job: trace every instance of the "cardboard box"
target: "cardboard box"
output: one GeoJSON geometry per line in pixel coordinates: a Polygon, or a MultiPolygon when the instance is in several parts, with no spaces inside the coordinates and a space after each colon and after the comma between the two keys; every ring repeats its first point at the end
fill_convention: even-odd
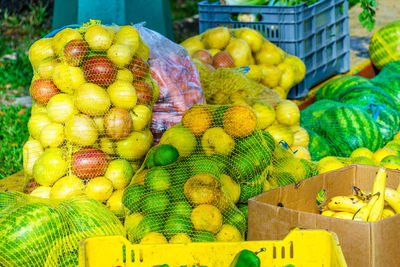
{"type": "MultiPolygon", "coordinates": [[[[310,229],[324,229],[336,232],[348,266],[400,266],[400,215],[398,214],[376,222],[361,222],[341,219],[319,215],[319,207],[316,202],[316,195],[322,189],[326,190],[326,201],[335,196],[353,194],[352,187],[354,185],[366,191],[371,191],[374,179],[379,166],[354,165],[316,176],[296,184],[291,184],[262,194],[249,200],[249,217],[248,240],[278,240],[283,238],[295,227],[310,229]]],[[[400,181],[400,171],[388,169],[387,186],[396,189],[400,181]]]]}

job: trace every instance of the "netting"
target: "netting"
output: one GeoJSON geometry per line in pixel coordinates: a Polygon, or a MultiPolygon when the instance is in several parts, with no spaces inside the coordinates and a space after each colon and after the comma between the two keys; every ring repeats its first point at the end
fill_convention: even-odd
{"type": "Polygon", "coordinates": [[[126,236],[126,230],[120,221],[114,214],[98,201],[83,196],[62,201],[45,199],[31,196],[18,192],[9,191],[0,193],[0,266],[77,266],[79,257],[79,242],[85,238],[92,236],[117,235],[126,236]]]}
{"type": "Polygon", "coordinates": [[[152,79],[148,62],[150,50],[134,26],[105,26],[96,21],[92,21],[78,28],[63,28],[52,37],[40,39],[32,45],[29,51],[29,56],[34,72],[30,92],[33,101],[32,114],[28,124],[30,137],[23,148],[24,170],[27,182],[34,183],[32,195],[61,200],[78,196],[85,195],[104,203],[119,216],[124,215],[121,200],[124,188],[128,185],[153,143],[153,137],[149,128],[152,118],[152,108],[159,95],[157,83],[152,79]]]}
{"type": "Polygon", "coordinates": [[[178,243],[206,241],[239,241],[244,239],[247,229],[247,216],[241,210],[246,211],[248,199],[278,186],[302,180],[315,174],[315,166],[311,161],[296,157],[297,153],[285,144],[278,143],[270,133],[257,127],[263,122],[249,106],[237,104],[238,105],[194,105],[185,112],[180,123],[168,129],[161,138],[160,143],[149,151],[144,164],[134,177],[131,184],[126,189],[123,198],[123,204],[129,211],[125,220],[129,240],[136,243],[161,243],[165,242],[178,243]],[[241,207],[240,211],[235,204],[241,207]]]}

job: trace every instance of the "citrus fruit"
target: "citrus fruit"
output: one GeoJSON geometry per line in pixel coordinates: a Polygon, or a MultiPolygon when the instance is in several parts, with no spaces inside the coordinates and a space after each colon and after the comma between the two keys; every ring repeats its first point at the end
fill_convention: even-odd
{"type": "Polygon", "coordinates": [[[170,201],[168,196],[166,192],[160,191],[156,191],[154,192],[148,193],[145,197],[141,207],[144,214],[148,215],[157,214],[159,215],[164,213],[169,205],[170,205],[170,201]]]}
{"type": "Polygon", "coordinates": [[[270,126],[275,120],[275,112],[274,108],[270,105],[266,103],[260,102],[256,102],[252,107],[257,118],[258,128],[263,130],[270,126]]]}
{"type": "Polygon", "coordinates": [[[174,203],[174,202],[186,200],[186,198],[184,194],[184,185],[182,184],[173,184],[170,188],[169,190],[168,188],[168,193],[171,199],[171,202],[174,203]]]}
{"type": "Polygon", "coordinates": [[[181,201],[176,202],[169,208],[169,212],[170,216],[174,216],[174,215],[183,217],[190,218],[191,213],[192,209],[191,205],[185,200],[181,200],[181,201]]]}
{"type": "Polygon", "coordinates": [[[309,151],[304,147],[300,146],[292,146],[291,149],[293,152],[294,157],[302,159],[311,160],[311,156],[309,151]]]}
{"type": "Polygon", "coordinates": [[[365,156],[358,156],[360,157],[356,157],[352,158],[352,162],[350,163],[354,164],[358,164],[371,165],[376,166],[379,164],[370,158],[365,156]]]}
{"type": "Polygon", "coordinates": [[[114,39],[115,43],[127,46],[131,51],[134,55],[135,54],[139,46],[140,37],[138,31],[132,26],[124,26],[119,29],[119,31],[115,34],[114,39]]]}
{"type": "Polygon", "coordinates": [[[29,194],[32,196],[34,196],[44,198],[50,198],[50,194],[52,189],[52,187],[44,186],[40,186],[36,188],[29,194]]]}
{"type": "Polygon", "coordinates": [[[235,149],[238,154],[251,154],[257,157],[261,157],[265,158],[265,160],[269,161],[272,153],[275,147],[275,141],[271,134],[265,131],[260,131],[256,130],[250,135],[246,137],[237,140],[235,149]]]}
{"type": "Polygon", "coordinates": [[[154,155],[154,162],[156,166],[163,166],[168,165],[173,163],[178,159],[179,155],[179,153],[177,149],[173,146],[169,144],[162,144],[157,147],[157,148],[154,155]]]}
{"type": "Polygon", "coordinates": [[[235,142],[233,138],[229,135],[220,127],[216,127],[214,128],[210,128],[205,131],[201,139],[201,143],[206,155],[210,156],[214,154],[219,154],[229,156],[233,151],[235,146],[235,142]]]}
{"type": "Polygon", "coordinates": [[[166,190],[170,187],[171,183],[171,176],[167,170],[161,167],[155,167],[151,169],[146,173],[144,183],[147,189],[153,191],[161,191],[166,190]]]}
{"type": "Polygon", "coordinates": [[[122,189],[126,187],[130,182],[134,174],[134,172],[131,165],[127,160],[123,159],[116,159],[110,162],[104,175],[104,177],[111,181],[114,188],[117,189],[122,189]]]}
{"type": "Polygon", "coordinates": [[[320,168],[318,168],[318,174],[319,174],[331,171],[345,167],[345,165],[339,161],[332,161],[325,164],[320,168]]]}
{"type": "Polygon", "coordinates": [[[133,241],[132,234],[133,232],[134,234],[139,224],[143,219],[144,217],[142,214],[138,213],[133,213],[125,217],[124,226],[127,232],[128,237],[130,241],[133,241]]]}
{"type": "Polygon", "coordinates": [[[178,150],[180,157],[188,157],[194,150],[197,143],[196,139],[193,133],[188,128],[181,126],[176,125],[170,128],[165,131],[161,138],[159,143],[162,144],[169,144],[173,146],[178,150]]]}
{"type": "Polygon", "coordinates": [[[228,224],[223,224],[220,230],[216,235],[216,241],[223,242],[238,242],[243,241],[243,238],[241,234],[236,227],[233,226],[228,224]]]}
{"type": "Polygon", "coordinates": [[[298,106],[293,102],[289,100],[285,100],[278,104],[278,105],[276,109],[276,118],[279,123],[285,125],[289,126],[298,124],[300,119],[300,112],[298,106]]]}
{"type": "Polygon", "coordinates": [[[284,142],[286,143],[290,146],[292,146],[294,141],[294,134],[290,129],[290,128],[284,125],[280,124],[273,124],[265,130],[265,131],[269,132],[278,143],[280,142],[284,142]]]}
{"type": "Polygon", "coordinates": [[[101,25],[93,25],[86,30],[85,35],[84,37],[90,48],[95,51],[104,51],[108,49],[111,45],[113,40],[113,36],[110,31],[107,30],[105,26],[101,25]]]}
{"type": "Polygon", "coordinates": [[[244,215],[246,219],[246,224],[248,220],[248,204],[240,204],[238,207],[238,208],[244,215]]]}
{"type": "Polygon", "coordinates": [[[50,193],[50,198],[55,199],[63,200],[78,196],[83,194],[85,186],[83,180],[74,175],[70,175],[59,179],[53,186],[50,193]]]}
{"type": "Polygon", "coordinates": [[[255,176],[255,177],[248,179],[248,181],[242,183],[241,186],[240,196],[238,201],[242,203],[247,203],[248,199],[249,199],[262,193],[263,191],[263,185],[265,178],[260,175],[255,176]]]}
{"type": "Polygon", "coordinates": [[[142,170],[137,172],[134,177],[131,181],[131,184],[137,184],[144,185],[145,174],[146,175],[148,171],[147,169],[142,169],[142,170]]]}
{"type": "Polygon", "coordinates": [[[392,141],[388,143],[383,147],[389,149],[390,149],[397,153],[399,156],[400,154],[400,144],[392,141]]]}
{"type": "Polygon", "coordinates": [[[375,152],[371,158],[377,162],[381,162],[382,159],[390,155],[398,156],[396,155],[398,154],[394,151],[390,149],[386,148],[382,148],[375,151],[375,152]]]}
{"type": "Polygon", "coordinates": [[[85,188],[85,195],[96,200],[100,202],[103,202],[107,200],[111,195],[113,191],[113,186],[112,182],[108,179],[104,177],[97,177],[92,179],[88,182],[88,183],[85,188]]]}
{"type": "Polygon", "coordinates": [[[206,204],[200,204],[192,210],[191,216],[191,220],[193,224],[195,230],[201,231],[199,230],[209,231],[214,234],[216,234],[220,229],[222,225],[223,218],[221,213],[218,208],[212,205],[206,204]]]}
{"type": "Polygon", "coordinates": [[[177,215],[173,215],[168,218],[165,223],[164,230],[163,232],[167,238],[170,238],[175,235],[179,233],[191,234],[193,231],[193,227],[192,223],[189,218],[177,215]]]}
{"type": "Polygon", "coordinates": [[[214,122],[214,126],[217,127],[223,127],[223,116],[225,112],[230,106],[225,105],[221,105],[213,112],[214,122]]]}
{"type": "Polygon", "coordinates": [[[64,158],[63,151],[59,148],[50,148],[46,149],[34,163],[32,172],[34,178],[37,183],[43,186],[51,186],[60,178],[65,175],[67,168],[67,163],[64,158]]]}
{"type": "Polygon", "coordinates": [[[62,124],[53,122],[43,127],[40,133],[40,142],[41,144],[44,148],[49,147],[57,147],[61,145],[64,141],[64,127],[62,124]]]}
{"type": "Polygon", "coordinates": [[[124,207],[122,203],[122,198],[124,193],[124,189],[122,189],[114,191],[108,199],[106,203],[106,207],[108,208],[119,218],[124,216],[124,207]]]}
{"type": "Polygon", "coordinates": [[[155,150],[157,149],[151,149],[147,154],[145,161],[145,165],[147,169],[150,169],[154,167],[155,165],[156,167],[154,158],[155,154],[155,150]]]}
{"type": "Polygon", "coordinates": [[[163,234],[156,232],[152,232],[145,235],[140,242],[140,244],[164,244],[168,243],[167,239],[166,238],[163,234]]]}
{"type": "Polygon", "coordinates": [[[215,237],[214,236],[211,232],[207,231],[196,231],[193,233],[192,240],[194,242],[213,242],[215,241],[215,237]]]}
{"type": "Polygon", "coordinates": [[[184,186],[184,194],[188,200],[192,205],[207,204],[216,204],[219,200],[221,192],[221,185],[217,178],[210,174],[203,173],[195,175],[188,179],[184,186]]]}
{"type": "Polygon", "coordinates": [[[239,209],[235,207],[232,207],[224,211],[223,215],[224,217],[224,224],[229,224],[234,226],[242,233],[244,233],[247,229],[247,219],[245,215],[239,209]]]}
{"type": "Polygon", "coordinates": [[[317,164],[317,168],[322,168],[324,165],[333,161],[335,162],[340,161],[334,156],[327,156],[325,157],[320,159],[317,164]]]}
{"type": "Polygon", "coordinates": [[[211,112],[207,107],[200,105],[195,105],[190,108],[190,109],[186,111],[182,118],[182,125],[188,128],[192,131],[195,136],[199,136],[203,134],[208,128],[210,128],[213,122],[213,117],[211,112]]]}
{"type": "Polygon", "coordinates": [[[218,177],[222,174],[223,170],[220,165],[216,162],[209,158],[202,157],[201,159],[200,157],[195,160],[191,162],[190,167],[191,172],[193,176],[199,174],[203,174],[207,173],[215,176],[218,177]]]}
{"type": "Polygon", "coordinates": [[[302,146],[308,149],[309,143],[309,136],[307,130],[298,125],[293,125],[295,126],[290,126],[290,130],[293,132],[294,138],[293,145],[296,146],[302,146]]]}
{"type": "Polygon", "coordinates": [[[192,241],[189,235],[184,233],[179,233],[175,235],[170,238],[169,243],[175,244],[179,244],[190,243],[192,241]]]}
{"type": "Polygon", "coordinates": [[[143,237],[149,233],[154,232],[161,232],[163,227],[163,219],[158,216],[146,216],[141,219],[138,215],[135,215],[135,216],[132,220],[131,226],[127,226],[127,231],[128,237],[131,242],[139,242],[143,237]]]}
{"type": "Polygon", "coordinates": [[[362,156],[372,159],[374,153],[367,148],[363,147],[355,149],[352,153],[351,152],[350,158],[354,158],[362,156]]]}
{"type": "Polygon", "coordinates": [[[245,137],[253,133],[256,128],[257,124],[257,119],[255,114],[250,107],[242,105],[233,105],[224,112],[223,119],[223,127],[224,131],[233,137],[245,137]]]}
{"type": "Polygon", "coordinates": [[[116,151],[119,156],[129,160],[140,160],[145,157],[148,151],[153,143],[153,136],[149,129],[142,131],[135,131],[131,133],[128,137],[117,142],[116,143],[116,151]]]}
{"type": "Polygon", "coordinates": [[[390,164],[388,163],[398,165],[400,166],[400,157],[396,155],[397,156],[393,155],[388,155],[390,156],[387,156],[380,161],[380,163],[383,167],[384,164],[390,164]]]}
{"type": "Polygon", "coordinates": [[[55,122],[64,123],[75,114],[79,111],[74,107],[74,101],[72,96],[67,94],[61,93],[60,93],[51,98],[47,105],[47,114],[51,121],[55,122]]]}
{"type": "Polygon", "coordinates": [[[222,183],[222,188],[225,194],[227,195],[228,199],[234,203],[237,203],[239,199],[241,190],[241,186],[233,180],[230,176],[223,174],[220,177],[221,185],[222,183]]]}
{"type": "Polygon", "coordinates": [[[142,204],[144,197],[146,193],[144,186],[137,184],[132,184],[127,187],[124,191],[124,192],[122,199],[122,204],[132,212],[135,212],[139,210],[142,204]]]}

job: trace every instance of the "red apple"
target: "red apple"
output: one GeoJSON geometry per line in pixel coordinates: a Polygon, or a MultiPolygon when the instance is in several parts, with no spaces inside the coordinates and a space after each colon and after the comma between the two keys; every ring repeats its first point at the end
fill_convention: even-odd
{"type": "Polygon", "coordinates": [[[86,60],[82,67],[85,77],[88,82],[94,83],[100,86],[107,86],[111,84],[115,81],[117,73],[117,67],[113,64],[111,60],[104,56],[93,56],[86,60]]]}
{"type": "Polygon", "coordinates": [[[216,69],[221,67],[226,68],[230,68],[234,67],[234,63],[233,59],[228,52],[222,51],[221,51],[214,55],[212,64],[216,69]]]}
{"type": "Polygon", "coordinates": [[[212,64],[213,62],[213,58],[211,54],[208,50],[203,49],[199,49],[201,50],[198,50],[192,54],[192,58],[194,59],[198,59],[200,61],[205,64],[212,64]]]}
{"type": "Polygon", "coordinates": [[[121,139],[129,136],[133,129],[133,123],[129,113],[126,109],[115,107],[110,109],[104,117],[104,128],[107,136],[113,139],[121,139]]]}
{"type": "Polygon", "coordinates": [[[134,81],[143,79],[148,75],[149,71],[149,64],[139,57],[135,56],[133,56],[132,60],[128,68],[132,73],[133,75],[134,81]]]}
{"type": "Polygon", "coordinates": [[[86,41],[79,39],[75,39],[77,40],[72,40],[67,43],[64,48],[64,56],[67,64],[68,64],[75,67],[81,65],[81,64],[83,60],[86,56],[89,48],[87,42],[84,42],[86,41]]]}
{"type": "Polygon", "coordinates": [[[105,153],[99,149],[91,147],[87,147],[79,150],[72,155],[71,163],[72,171],[75,175],[82,179],[88,179],[104,175],[106,171],[108,165],[108,161],[105,153]]]}
{"type": "Polygon", "coordinates": [[[59,93],[59,91],[55,84],[49,79],[38,79],[33,82],[30,88],[30,92],[32,99],[39,103],[43,104],[47,104],[51,98],[55,95],[59,93]]]}
{"type": "Polygon", "coordinates": [[[151,103],[153,99],[153,91],[151,86],[147,83],[143,81],[135,81],[134,80],[133,85],[136,91],[137,99],[137,104],[142,104],[146,105],[151,104],[151,103]]]}

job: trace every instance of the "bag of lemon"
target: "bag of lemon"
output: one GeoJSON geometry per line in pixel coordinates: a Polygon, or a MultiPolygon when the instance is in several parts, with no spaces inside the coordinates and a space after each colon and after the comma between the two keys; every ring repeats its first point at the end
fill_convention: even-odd
{"type": "Polygon", "coordinates": [[[29,92],[34,102],[28,126],[30,137],[23,148],[24,170],[27,182],[34,180],[36,187],[31,194],[46,198],[61,200],[84,195],[104,203],[118,216],[123,217],[123,207],[121,201],[124,188],[128,185],[153,143],[153,136],[149,129],[152,117],[152,108],[158,97],[158,87],[150,74],[148,61],[150,50],[134,26],[104,26],[98,21],[92,21],[78,28],[66,27],[35,42],[29,50],[29,57],[34,73],[29,92]]]}
{"type": "Polygon", "coordinates": [[[135,243],[149,244],[154,243],[178,243],[216,241],[240,241],[245,239],[247,228],[247,213],[243,203],[247,203],[248,199],[270,189],[306,178],[311,176],[312,163],[307,160],[294,157],[292,153],[275,141],[273,136],[264,129],[259,128],[260,123],[254,109],[249,106],[237,104],[238,105],[194,105],[185,112],[179,125],[169,128],[162,136],[159,144],[149,151],[141,168],[135,175],[131,183],[125,190],[122,200],[124,206],[128,211],[125,224],[129,240],[135,243]]]}

